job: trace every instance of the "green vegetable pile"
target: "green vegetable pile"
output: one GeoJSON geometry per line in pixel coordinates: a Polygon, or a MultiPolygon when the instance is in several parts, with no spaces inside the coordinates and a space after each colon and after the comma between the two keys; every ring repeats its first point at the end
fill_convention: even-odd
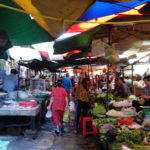
{"type": "Polygon", "coordinates": [[[99,137],[100,141],[106,141],[107,139],[107,134],[106,136],[107,130],[101,130],[101,134],[100,132],[99,137]]]}
{"type": "MultiPolygon", "coordinates": [[[[114,96],[115,97],[112,93],[108,93],[108,99],[109,101],[114,100],[114,96]]],[[[107,95],[103,97],[103,101],[107,101],[107,95]]]]}
{"type": "MultiPolygon", "coordinates": [[[[108,101],[114,100],[117,101],[121,101],[125,99],[119,97],[116,97],[114,94],[110,93],[108,95],[108,101]]],[[[107,100],[107,95],[102,98],[103,102],[106,102],[107,100]]]]}
{"type": "Polygon", "coordinates": [[[90,110],[90,112],[93,116],[97,117],[95,116],[104,115],[106,112],[106,110],[103,105],[99,104],[96,103],[93,109],[90,110]]]}
{"type": "Polygon", "coordinates": [[[107,124],[117,125],[118,123],[116,119],[102,118],[96,118],[98,119],[94,119],[94,125],[99,127],[104,125],[107,124]]]}
{"type": "Polygon", "coordinates": [[[116,142],[114,142],[112,146],[112,150],[120,150],[122,145],[124,145],[130,148],[135,149],[135,144],[141,145],[145,144],[143,142],[144,137],[146,137],[147,132],[140,130],[134,130],[124,129],[120,131],[120,132],[116,137],[116,142]]]}

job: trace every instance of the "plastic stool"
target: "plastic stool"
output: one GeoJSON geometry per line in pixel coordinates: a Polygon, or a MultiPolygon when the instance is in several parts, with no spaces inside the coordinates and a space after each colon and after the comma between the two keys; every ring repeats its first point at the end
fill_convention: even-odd
{"type": "Polygon", "coordinates": [[[83,117],[82,120],[82,135],[84,136],[88,134],[92,134],[96,136],[96,135],[98,132],[97,127],[93,125],[93,117],[83,117]],[[90,122],[92,125],[92,127],[90,131],[87,131],[87,122],[90,122]]]}

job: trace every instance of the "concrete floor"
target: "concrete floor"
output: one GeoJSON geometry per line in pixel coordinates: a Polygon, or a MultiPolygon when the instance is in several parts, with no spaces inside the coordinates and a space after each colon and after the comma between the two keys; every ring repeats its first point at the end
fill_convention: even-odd
{"type": "MultiPolygon", "coordinates": [[[[44,124],[41,128],[42,129],[38,132],[38,136],[34,141],[33,139],[25,138],[22,136],[16,136],[0,135],[0,141],[8,141],[10,142],[6,150],[96,150],[100,149],[96,147],[93,136],[84,137],[81,135],[80,134],[76,135],[70,132],[66,133],[67,134],[57,136],[51,131],[53,130],[51,125],[49,122],[48,124],[44,124]]],[[[1,150],[1,147],[0,149],[1,150]]]]}

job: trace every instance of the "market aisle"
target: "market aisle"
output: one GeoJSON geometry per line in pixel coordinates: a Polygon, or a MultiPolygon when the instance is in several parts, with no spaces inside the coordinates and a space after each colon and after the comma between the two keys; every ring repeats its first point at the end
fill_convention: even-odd
{"type": "Polygon", "coordinates": [[[50,123],[46,124],[42,127],[41,131],[38,132],[38,137],[34,140],[27,138],[22,137],[24,136],[4,136],[0,135],[0,141],[9,141],[9,146],[8,144],[7,150],[46,150],[99,150],[101,149],[97,148],[96,147],[93,136],[84,137],[81,135],[76,135],[72,133],[67,133],[63,135],[56,136],[52,131],[51,133],[50,123]]]}
{"type": "Polygon", "coordinates": [[[48,150],[99,150],[97,149],[96,148],[95,144],[92,140],[92,138],[85,138],[80,135],[79,135],[69,134],[71,135],[66,135],[58,137],[55,137],[54,143],[52,147],[48,150]]]}

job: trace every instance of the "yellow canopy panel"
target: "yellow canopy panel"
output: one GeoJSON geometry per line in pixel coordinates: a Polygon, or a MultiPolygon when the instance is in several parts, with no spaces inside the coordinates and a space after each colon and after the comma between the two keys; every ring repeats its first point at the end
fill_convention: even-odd
{"type": "Polygon", "coordinates": [[[32,15],[36,22],[42,27],[49,33],[54,37],[58,37],[61,33],[69,27],[73,22],[64,22],[65,19],[73,20],[77,20],[91,5],[94,1],[95,0],[11,0],[13,1],[22,8],[28,13],[32,15]],[[46,16],[48,17],[43,17],[46,16]]]}

